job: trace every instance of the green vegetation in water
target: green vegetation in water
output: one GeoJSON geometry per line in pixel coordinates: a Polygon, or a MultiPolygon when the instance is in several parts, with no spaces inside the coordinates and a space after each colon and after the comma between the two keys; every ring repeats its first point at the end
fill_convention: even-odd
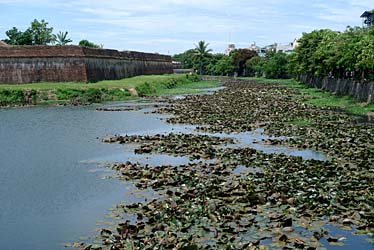
{"type": "MultiPolygon", "coordinates": [[[[144,162],[134,162],[116,163],[110,167],[117,172],[120,180],[131,181],[140,190],[152,190],[166,199],[148,199],[140,203],[124,202],[111,211],[115,217],[136,219],[103,226],[97,242],[104,247],[122,249],[138,248],[143,249],[285,249],[322,249],[340,245],[344,250],[344,243],[361,245],[366,249],[372,248],[363,240],[370,237],[373,196],[370,192],[373,177],[370,173],[373,152],[370,147],[373,143],[373,127],[366,124],[357,124],[350,115],[329,109],[321,109],[305,104],[303,96],[297,94],[297,90],[285,87],[281,84],[261,84],[251,81],[236,81],[231,79],[225,83],[226,89],[214,95],[194,95],[173,102],[172,106],[162,107],[156,112],[173,115],[166,121],[173,124],[195,124],[199,126],[198,134],[168,133],[170,134],[113,136],[103,139],[104,143],[136,144],[134,153],[146,156],[152,154],[164,154],[198,160],[181,165],[149,165],[144,162]],[[261,142],[265,148],[271,145],[286,146],[291,151],[268,153],[248,147],[242,143],[245,137],[231,137],[232,133],[249,132],[260,126],[269,137],[261,142]],[[314,150],[326,154],[322,159],[313,153],[312,159],[290,155],[292,151],[303,152],[298,149],[314,150]],[[362,231],[362,239],[351,235],[356,228],[362,231]],[[126,241],[116,235],[126,232],[126,241]],[[213,135],[220,132],[219,138],[213,135]],[[238,146],[226,146],[234,143],[238,146]]],[[[91,246],[76,243],[84,249],[91,246]]],[[[305,150],[302,156],[309,154],[305,150]]]]}
{"type": "Polygon", "coordinates": [[[356,100],[352,97],[348,96],[341,96],[335,95],[330,92],[326,91],[313,87],[301,83],[294,79],[271,79],[251,77],[246,77],[244,78],[238,78],[240,79],[253,80],[259,83],[268,84],[280,84],[288,87],[294,89],[298,90],[303,97],[306,103],[320,107],[333,107],[341,109],[355,115],[362,115],[366,114],[370,112],[374,112],[374,103],[363,103],[356,100]]]}
{"type": "Polygon", "coordinates": [[[309,119],[297,119],[293,120],[287,123],[296,125],[300,126],[304,126],[313,124],[313,121],[309,119]]]}
{"type": "Polygon", "coordinates": [[[102,81],[94,83],[81,83],[75,82],[53,83],[39,83],[15,85],[0,85],[0,106],[5,106],[28,105],[33,104],[46,105],[62,103],[75,104],[81,104],[98,103],[108,101],[117,101],[133,99],[138,97],[193,93],[201,92],[201,89],[221,86],[216,81],[201,81],[199,77],[195,75],[151,75],[149,76],[140,76],[118,80],[102,81]]]}

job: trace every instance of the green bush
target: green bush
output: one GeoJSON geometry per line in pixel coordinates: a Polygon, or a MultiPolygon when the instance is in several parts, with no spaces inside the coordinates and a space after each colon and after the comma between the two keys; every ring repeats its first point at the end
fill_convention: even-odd
{"type": "Polygon", "coordinates": [[[190,80],[192,82],[197,82],[201,81],[201,77],[197,74],[186,74],[186,79],[190,80]]]}
{"type": "Polygon", "coordinates": [[[105,96],[102,99],[105,101],[117,101],[127,99],[131,94],[129,90],[127,89],[120,89],[116,88],[118,89],[110,89],[108,90],[102,89],[103,92],[105,92],[105,96]]]}
{"type": "Polygon", "coordinates": [[[90,88],[88,89],[57,89],[56,93],[58,101],[59,100],[65,100],[74,103],[97,103],[102,101],[103,97],[103,93],[101,89],[90,88]]]}
{"type": "Polygon", "coordinates": [[[288,68],[288,58],[286,54],[282,52],[279,52],[275,53],[265,61],[264,66],[263,64],[265,76],[266,78],[277,79],[287,78],[289,77],[288,68]]]}
{"type": "Polygon", "coordinates": [[[150,83],[146,82],[144,83],[143,83],[136,87],[136,90],[139,96],[142,97],[149,96],[155,93],[156,92],[154,88],[152,87],[150,83]]]}
{"type": "Polygon", "coordinates": [[[0,102],[2,106],[10,105],[15,104],[24,104],[25,100],[24,96],[23,91],[19,90],[1,90],[0,93],[0,98],[1,102],[0,102]]]}
{"type": "Polygon", "coordinates": [[[246,63],[246,67],[247,73],[251,76],[265,76],[266,78],[277,79],[287,78],[290,76],[289,69],[289,56],[282,52],[270,52],[264,57],[254,57],[249,60],[248,59],[246,63]]]}

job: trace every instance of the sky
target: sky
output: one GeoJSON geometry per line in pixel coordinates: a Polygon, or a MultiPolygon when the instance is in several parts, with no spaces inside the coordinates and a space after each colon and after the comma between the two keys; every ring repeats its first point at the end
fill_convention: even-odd
{"type": "Polygon", "coordinates": [[[316,29],[327,28],[334,30],[342,31],[348,26],[361,26],[362,22],[360,16],[364,11],[374,9],[374,0],[121,0],[55,0],[51,1],[43,0],[0,0],[0,40],[6,38],[5,32],[15,26],[23,31],[28,27],[33,19],[46,20],[56,33],[60,31],[68,31],[74,45],[84,38],[97,44],[103,44],[105,48],[154,52],[172,55],[193,48],[196,43],[201,40],[208,42],[215,53],[223,53],[229,43],[233,43],[240,48],[245,48],[254,42],[261,47],[275,42],[285,44],[301,36],[303,32],[309,32],[316,29]]]}

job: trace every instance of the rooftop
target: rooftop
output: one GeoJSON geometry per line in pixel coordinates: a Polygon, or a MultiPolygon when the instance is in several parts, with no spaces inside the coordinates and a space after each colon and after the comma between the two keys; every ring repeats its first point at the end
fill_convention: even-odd
{"type": "Polygon", "coordinates": [[[368,16],[374,15],[374,9],[370,11],[365,11],[361,16],[361,18],[370,17],[368,16]]]}

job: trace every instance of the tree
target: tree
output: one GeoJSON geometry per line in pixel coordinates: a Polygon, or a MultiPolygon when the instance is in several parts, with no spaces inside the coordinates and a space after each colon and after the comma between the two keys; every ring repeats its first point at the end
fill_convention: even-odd
{"type": "Polygon", "coordinates": [[[8,37],[8,39],[5,39],[5,42],[10,45],[32,45],[32,37],[31,33],[27,30],[24,32],[20,31],[15,27],[13,27],[13,28],[5,32],[8,37]]]}
{"type": "Polygon", "coordinates": [[[262,76],[264,71],[263,67],[264,67],[265,62],[265,58],[259,57],[260,56],[256,56],[246,61],[246,66],[245,64],[246,70],[248,75],[253,76],[262,76]]]}
{"type": "Polygon", "coordinates": [[[35,19],[31,24],[31,25],[27,30],[23,32],[14,27],[6,32],[8,39],[5,40],[8,44],[13,45],[46,45],[54,42],[56,37],[52,34],[53,28],[48,27],[48,23],[43,20],[39,21],[35,19]]]}
{"type": "Polygon", "coordinates": [[[244,75],[245,75],[245,65],[247,61],[253,57],[257,56],[257,52],[252,50],[246,49],[238,49],[231,52],[231,56],[233,57],[233,63],[235,64],[237,72],[239,76],[244,75]]]}
{"type": "Polygon", "coordinates": [[[67,39],[68,32],[63,32],[59,31],[59,32],[56,36],[56,41],[58,45],[65,45],[72,42],[72,40],[68,38],[67,39]]]}
{"type": "Polygon", "coordinates": [[[263,68],[265,75],[266,78],[278,79],[279,78],[287,78],[289,77],[288,68],[288,59],[287,54],[286,54],[282,52],[277,52],[269,55],[264,64],[263,63],[263,68]]]}
{"type": "Polygon", "coordinates": [[[219,54],[211,54],[208,59],[208,65],[206,66],[206,70],[205,74],[212,75],[221,75],[221,73],[216,72],[216,68],[217,64],[225,55],[223,54],[217,53],[219,54]]]}
{"type": "Polygon", "coordinates": [[[99,48],[102,46],[93,43],[87,40],[82,40],[79,42],[79,46],[82,46],[92,48],[99,48]]]}
{"type": "Polygon", "coordinates": [[[370,28],[369,28],[365,34],[363,34],[362,38],[359,43],[360,48],[362,48],[361,52],[358,54],[356,64],[356,68],[360,70],[361,75],[361,79],[365,79],[374,80],[374,27],[370,28]]]}
{"type": "Polygon", "coordinates": [[[207,67],[208,61],[207,59],[212,55],[209,53],[213,51],[210,49],[208,49],[209,43],[207,43],[204,41],[199,41],[198,44],[195,44],[194,54],[194,58],[198,64],[199,66],[199,74],[204,74],[205,70],[206,65],[207,67]]]}
{"type": "Polygon", "coordinates": [[[308,73],[313,74],[316,70],[314,60],[314,54],[313,54],[318,48],[319,42],[320,44],[323,39],[324,35],[324,33],[329,32],[329,30],[317,30],[319,31],[314,31],[310,33],[303,33],[303,35],[301,39],[299,39],[299,46],[296,48],[295,53],[296,51],[296,56],[294,59],[298,62],[297,66],[299,68],[295,69],[296,73],[308,73]]]}
{"type": "Polygon", "coordinates": [[[46,22],[43,18],[40,22],[36,19],[31,23],[31,27],[27,30],[31,33],[33,44],[34,45],[46,45],[54,42],[55,40],[55,36],[51,33],[53,32],[53,28],[52,27],[48,27],[48,22],[46,22]]]}
{"type": "Polygon", "coordinates": [[[295,75],[312,75],[322,77],[328,76],[333,77],[340,78],[369,79],[374,79],[374,60],[373,56],[374,40],[374,28],[364,29],[360,27],[348,27],[344,32],[337,32],[326,29],[322,30],[316,30],[309,33],[304,33],[302,38],[299,41],[299,45],[290,59],[290,63],[292,70],[295,75]]]}
{"type": "Polygon", "coordinates": [[[235,66],[233,62],[233,58],[231,56],[223,55],[223,57],[215,64],[214,71],[213,73],[216,75],[231,75],[233,74],[235,70],[235,66]]]}
{"type": "Polygon", "coordinates": [[[190,49],[182,53],[174,55],[173,58],[173,60],[180,62],[181,62],[184,69],[190,69],[194,68],[194,55],[195,51],[194,49],[190,49]]]}

